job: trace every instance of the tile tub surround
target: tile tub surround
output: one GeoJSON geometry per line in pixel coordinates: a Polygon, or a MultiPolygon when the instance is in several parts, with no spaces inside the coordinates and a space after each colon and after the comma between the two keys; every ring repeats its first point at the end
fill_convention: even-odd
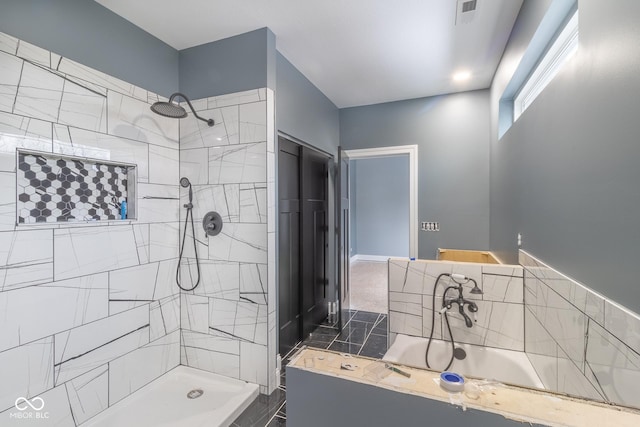
{"type": "Polygon", "coordinates": [[[543,382],[548,389],[629,406],[640,407],[639,383],[640,379],[640,316],[593,291],[584,285],[559,272],[523,250],[519,254],[519,261],[524,268],[525,300],[525,350],[543,382]]]}
{"type": "Polygon", "coordinates": [[[168,180],[179,175],[178,122],[155,115],[148,108],[159,96],[4,34],[0,33],[0,376],[0,425],[16,425],[20,422],[11,417],[16,399],[42,397],[52,425],[69,426],[79,425],[178,365],[180,361],[180,297],[172,279],[176,266],[179,219],[178,180],[168,180]],[[141,202],[137,220],[73,223],[16,224],[16,202],[17,166],[16,148],[51,153],[52,159],[62,156],[87,157],[114,163],[136,164],[138,198],[141,202]]]}
{"type": "MultiPolygon", "coordinates": [[[[484,293],[480,295],[471,294],[472,282],[464,285],[464,297],[477,303],[479,308],[477,319],[472,328],[467,328],[456,307],[449,310],[449,321],[455,341],[470,344],[520,351],[524,350],[523,270],[520,266],[421,260],[392,259],[388,261],[389,271],[389,330],[393,337],[395,333],[428,338],[431,330],[433,289],[438,276],[443,273],[457,273],[475,279],[484,293]]],[[[448,332],[440,314],[436,313],[434,339],[449,339],[448,332]]],[[[450,283],[450,279],[443,276],[436,290],[436,311],[441,308],[443,291],[450,283]]],[[[449,291],[448,295],[454,296],[454,291],[449,291]]]]}
{"type": "MultiPolygon", "coordinates": [[[[269,394],[278,386],[275,374],[277,320],[275,316],[275,246],[274,203],[275,198],[274,173],[274,118],[273,111],[274,93],[269,88],[244,92],[197,100],[192,102],[199,115],[216,120],[213,128],[198,120],[182,120],[180,128],[180,175],[188,178],[193,186],[193,215],[196,228],[197,249],[201,265],[202,284],[193,291],[182,293],[182,343],[181,364],[260,384],[262,394],[269,394]],[[210,211],[217,211],[223,219],[223,229],[219,235],[207,238],[200,225],[205,214],[210,211]]],[[[191,229],[189,224],[181,277],[185,287],[190,287],[196,275],[191,229]]],[[[188,202],[188,189],[180,188],[181,206],[188,202]]],[[[186,211],[181,209],[181,233],[186,211]]]]}

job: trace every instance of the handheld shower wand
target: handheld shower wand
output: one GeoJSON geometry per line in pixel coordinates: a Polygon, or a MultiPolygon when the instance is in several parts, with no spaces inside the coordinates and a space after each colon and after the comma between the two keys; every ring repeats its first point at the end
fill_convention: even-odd
{"type": "Polygon", "coordinates": [[[193,193],[191,184],[188,178],[182,177],[180,180],[180,185],[184,188],[188,188],[189,191],[188,196],[188,203],[182,206],[186,209],[185,224],[176,272],[176,283],[179,288],[184,291],[192,291],[199,285],[200,279],[200,269],[194,223],[192,210],[193,208],[193,193]],[[180,267],[182,262],[189,219],[191,223],[192,234],[197,272],[197,279],[194,285],[190,288],[183,287],[180,281],[180,267]]]}

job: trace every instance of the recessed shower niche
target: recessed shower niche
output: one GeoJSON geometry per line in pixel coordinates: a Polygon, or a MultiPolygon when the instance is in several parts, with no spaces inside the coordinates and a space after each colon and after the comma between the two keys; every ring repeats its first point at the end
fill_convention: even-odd
{"type": "Polygon", "coordinates": [[[17,150],[17,178],[16,182],[17,202],[17,224],[26,224],[80,222],[132,219],[136,218],[135,201],[136,164],[116,163],[104,160],[67,156],[50,153],[17,150]]]}

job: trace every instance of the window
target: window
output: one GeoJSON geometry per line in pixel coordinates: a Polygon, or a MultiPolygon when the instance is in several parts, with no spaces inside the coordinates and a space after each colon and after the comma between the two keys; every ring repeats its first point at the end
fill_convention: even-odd
{"type": "Polygon", "coordinates": [[[513,121],[516,121],[523,112],[530,106],[533,101],[549,83],[571,56],[577,51],[578,45],[578,11],[576,10],[567,22],[564,27],[543,55],[531,74],[514,99],[513,104],[513,121]]]}

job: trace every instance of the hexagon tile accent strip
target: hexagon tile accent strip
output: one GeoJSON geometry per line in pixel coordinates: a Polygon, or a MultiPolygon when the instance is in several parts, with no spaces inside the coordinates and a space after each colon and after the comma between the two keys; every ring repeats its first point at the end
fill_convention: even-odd
{"type": "Polygon", "coordinates": [[[18,157],[17,184],[18,196],[18,223],[23,224],[120,219],[120,204],[127,199],[127,179],[129,166],[121,166],[89,161],[19,152],[18,157]]]}

